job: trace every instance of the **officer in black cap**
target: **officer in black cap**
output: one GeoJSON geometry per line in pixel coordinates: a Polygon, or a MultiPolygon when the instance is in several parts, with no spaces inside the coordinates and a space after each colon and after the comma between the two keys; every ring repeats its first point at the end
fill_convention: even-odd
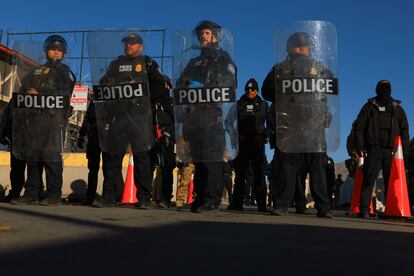
{"type": "Polygon", "coordinates": [[[355,122],[355,145],[359,156],[365,157],[363,169],[364,180],[361,192],[360,205],[360,212],[358,216],[364,218],[369,216],[369,209],[372,192],[375,181],[381,168],[382,168],[386,195],[388,186],[392,160],[392,155],[394,148],[394,140],[396,136],[401,136],[404,156],[408,154],[409,142],[409,126],[405,111],[400,104],[401,102],[391,97],[391,93],[392,89],[391,84],[388,80],[380,80],[377,84],[375,89],[377,96],[369,99],[367,103],[362,108],[355,122]]]}
{"type": "MultiPolygon", "coordinates": [[[[119,56],[109,65],[109,69],[100,81],[100,85],[113,85],[129,83],[141,80],[143,72],[145,73],[149,85],[151,105],[158,103],[162,105],[166,105],[165,98],[165,80],[157,63],[150,57],[142,54],[144,49],[143,40],[139,34],[132,33],[122,39],[124,46],[124,55],[119,56]],[[125,68],[133,68],[130,70],[125,70],[125,68]],[[140,65],[142,61],[145,65],[140,65]]],[[[139,201],[137,207],[140,209],[150,209],[152,186],[152,178],[150,150],[136,150],[132,142],[131,148],[134,154],[134,173],[135,183],[137,187],[137,197],[139,201]]],[[[116,187],[122,178],[122,161],[125,154],[111,154],[107,152],[102,152],[104,180],[103,197],[100,201],[96,200],[92,205],[94,207],[113,207],[116,196],[116,187]]],[[[147,133],[151,136],[154,133],[147,133]]],[[[125,128],[124,132],[128,132],[125,128]]]]}
{"type": "MultiPolygon", "coordinates": [[[[315,135],[307,135],[317,137],[317,139],[308,141],[305,138],[300,141],[295,141],[295,147],[301,149],[306,147],[307,143],[319,143],[321,149],[325,149],[321,152],[303,152],[299,151],[294,153],[284,152],[276,146],[275,155],[277,159],[278,169],[277,189],[275,189],[276,193],[273,198],[273,206],[272,215],[283,216],[288,214],[288,206],[293,200],[298,183],[303,182],[300,180],[309,173],[311,189],[316,205],[317,212],[318,217],[332,218],[333,216],[330,211],[330,202],[327,191],[325,166],[326,154],[326,143],[324,139],[325,127],[314,123],[314,116],[326,118],[326,113],[308,114],[307,118],[298,114],[291,114],[300,116],[303,120],[291,120],[292,126],[288,126],[295,132],[299,124],[315,126],[315,135]]],[[[276,80],[275,75],[279,79],[288,79],[293,77],[304,78],[328,78],[333,75],[321,62],[311,58],[311,49],[313,45],[310,38],[309,34],[305,32],[296,32],[289,37],[287,41],[286,47],[288,54],[286,60],[281,63],[275,65],[268,74],[265,79],[262,86],[262,95],[264,99],[275,103],[276,80]]],[[[298,95],[294,103],[298,108],[300,103],[310,105],[315,101],[315,105],[319,105],[319,99],[313,99],[314,95],[298,95]]],[[[278,129],[278,122],[274,122],[274,130],[278,129]]],[[[302,214],[303,208],[298,208],[297,212],[302,214]]],[[[299,107],[298,112],[303,112],[299,107]]],[[[282,91],[279,87],[277,91],[282,91]]],[[[319,106],[315,110],[320,110],[319,106]]],[[[288,139],[286,142],[291,143],[288,139]]]]}
{"type": "MultiPolygon", "coordinates": [[[[64,56],[67,51],[67,42],[61,35],[51,35],[44,41],[44,50],[47,58],[47,62],[37,68],[22,79],[22,84],[20,91],[24,93],[33,95],[42,94],[63,94],[70,97],[72,93],[75,82],[75,77],[68,66],[62,63],[64,56]]],[[[61,201],[61,191],[63,180],[62,174],[63,172],[63,165],[62,160],[54,161],[45,160],[39,161],[33,161],[29,160],[27,164],[28,170],[28,178],[26,183],[24,196],[20,198],[10,201],[14,204],[34,204],[38,202],[40,190],[42,186],[41,180],[42,168],[44,168],[46,175],[47,196],[39,202],[42,205],[59,205],[61,201]]],[[[40,126],[32,126],[35,128],[40,126]]]]}
{"type": "Polygon", "coordinates": [[[246,180],[246,175],[249,164],[251,161],[254,177],[254,191],[258,207],[258,211],[262,212],[266,211],[266,189],[264,172],[265,158],[265,143],[267,136],[265,132],[266,126],[266,121],[268,113],[268,104],[258,94],[258,82],[253,78],[248,80],[245,86],[245,94],[239,100],[237,104],[238,114],[238,125],[239,153],[237,157],[234,161],[235,175],[235,184],[233,198],[233,204],[229,206],[229,209],[238,210],[243,210],[244,195],[246,180]]]}
{"type": "MultiPolygon", "coordinates": [[[[193,83],[201,83],[203,87],[235,87],[237,84],[237,69],[231,57],[220,45],[222,38],[222,31],[221,26],[216,23],[209,20],[203,20],[194,28],[193,32],[197,37],[199,43],[195,48],[202,50],[199,56],[190,60],[177,81],[177,87],[188,87],[193,83]]],[[[193,160],[208,159],[216,159],[219,154],[224,159],[226,146],[225,135],[222,123],[219,118],[223,118],[223,111],[218,105],[210,104],[212,105],[196,106],[192,107],[192,112],[184,123],[187,133],[191,133],[185,139],[189,141],[191,155],[193,160]]],[[[225,165],[223,161],[213,161],[207,162],[195,161],[194,188],[196,193],[196,197],[191,207],[191,212],[209,212],[218,210],[219,196],[222,192],[224,185],[224,167],[225,165]]]]}

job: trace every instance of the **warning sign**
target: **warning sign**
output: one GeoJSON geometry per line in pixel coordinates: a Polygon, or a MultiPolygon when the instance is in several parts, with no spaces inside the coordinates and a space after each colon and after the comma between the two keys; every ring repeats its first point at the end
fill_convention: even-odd
{"type": "Polygon", "coordinates": [[[87,86],[83,86],[75,85],[74,88],[71,100],[71,107],[72,105],[74,111],[86,111],[87,109],[88,93],[89,87],[87,86]]]}

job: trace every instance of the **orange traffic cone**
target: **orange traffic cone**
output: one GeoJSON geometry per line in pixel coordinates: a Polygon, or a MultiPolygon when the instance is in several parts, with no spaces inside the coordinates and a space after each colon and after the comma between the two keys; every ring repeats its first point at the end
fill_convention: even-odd
{"type": "Polygon", "coordinates": [[[387,194],[387,198],[384,216],[401,217],[409,217],[411,216],[406,177],[404,161],[403,156],[401,136],[397,136],[395,139],[394,144],[396,148],[393,158],[392,162],[389,182],[387,194]]]}
{"type": "Polygon", "coordinates": [[[123,196],[121,202],[122,203],[127,204],[131,204],[139,202],[136,196],[137,190],[134,179],[134,168],[133,155],[131,150],[130,152],[129,161],[126,178],[124,186],[123,196]]]}
{"type": "MultiPolygon", "coordinates": [[[[360,197],[362,188],[363,180],[363,171],[364,157],[359,157],[358,162],[357,169],[356,169],[354,182],[352,196],[352,200],[350,209],[349,213],[355,215],[359,213],[360,209],[359,210],[360,201],[360,197]]],[[[374,214],[373,205],[371,200],[370,207],[370,214],[374,214]]]]}
{"type": "Polygon", "coordinates": [[[192,174],[190,182],[188,187],[188,191],[187,202],[188,205],[192,204],[193,200],[194,183],[193,181],[194,177],[194,174],[192,174]]]}

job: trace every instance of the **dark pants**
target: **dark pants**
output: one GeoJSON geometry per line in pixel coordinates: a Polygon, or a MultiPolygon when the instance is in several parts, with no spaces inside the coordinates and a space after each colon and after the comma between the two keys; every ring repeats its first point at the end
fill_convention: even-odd
{"type": "Polygon", "coordinates": [[[306,209],[307,200],[306,193],[306,174],[298,174],[297,176],[297,180],[294,198],[294,201],[296,209],[300,209],[301,210],[306,209]]]}
{"type": "MultiPolygon", "coordinates": [[[[228,161],[230,162],[224,162],[224,166],[223,170],[224,176],[224,185],[227,191],[229,203],[232,204],[232,192],[233,188],[232,169],[232,162],[228,161]]],[[[224,190],[225,189],[221,190],[219,196],[219,200],[221,200],[224,190]]]]}
{"type": "Polygon", "coordinates": [[[235,184],[233,198],[233,205],[238,208],[242,208],[244,199],[245,188],[246,182],[246,175],[248,167],[250,162],[253,170],[254,180],[254,184],[253,188],[257,203],[259,208],[266,208],[266,196],[267,192],[265,183],[264,170],[264,145],[262,144],[259,145],[255,144],[246,145],[240,146],[239,153],[237,157],[234,162],[235,174],[235,184]]]}
{"type": "Polygon", "coordinates": [[[171,201],[173,186],[173,171],[175,167],[175,163],[174,144],[167,144],[158,142],[150,151],[151,155],[151,171],[154,171],[156,165],[160,166],[161,172],[161,176],[162,180],[160,184],[156,188],[156,195],[154,195],[155,200],[157,203],[162,202],[169,204],[171,201]]]}
{"type": "Polygon", "coordinates": [[[195,203],[197,206],[213,204],[218,205],[218,197],[224,186],[224,174],[223,170],[224,166],[223,162],[206,162],[204,163],[194,163],[195,167],[194,182],[194,187],[196,194],[195,203]]]}
{"type": "Polygon", "coordinates": [[[363,212],[368,213],[374,185],[379,173],[382,167],[383,178],[384,180],[385,193],[384,194],[386,199],[387,192],[390,173],[392,160],[392,149],[387,149],[373,148],[368,151],[367,156],[364,163],[363,170],[363,183],[361,192],[360,203],[360,211],[363,212]]]}
{"type": "Polygon", "coordinates": [[[274,204],[274,208],[288,208],[290,202],[292,202],[298,182],[298,175],[307,175],[309,172],[310,178],[310,186],[313,197],[315,201],[315,206],[318,211],[325,211],[329,210],[330,202],[327,195],[326,176],[325,163],[326,153],[285,153],[281,152],[278,154],[279,162],[278,187],[274,204]]]}
{"type": "Polygon", "coordinates": [[[46,189],[47,193],[46,198],[54,200],[60,199],[63,180],[63,164],[61,160],[57,161],[27,161],[28,172],[28,176],[26,184],[24,197],[32,199],[38,199],[41,191],[42,183],[42,169],[44,168],[46,175],[46,189]]]}
{"type": "Polygon", "coordinates": [[[25,183],[25,179],[26,161],[18,159],[14,156],[12,149],[10,152],[10,164],[11,168],[10,173],[11,191],[9,193],[11,198],[15,198],[19,197],[25,183]]]}
{"type": "Polygon", "coordinates": [[[95,198],[97,190],[98,176],[100,165],[101,155],[101,151],[98,139],[97,132],[96,135],[92,135],[88,136],[88,140],[86,156],[88,160],[88,177],[87,196],[87,200],[93,201],[95,198]]]}
{"type": "MultiPolygon", "coordinates": [[[[107,153],[102,153],[103,159],[103,172],[104,176],[103,193],[104,198],[115,200],[120,195],[122,195],[123,180],[122,173],[122,161],[124,157],[124,154],[110,155],[107,153]]],[[[151,198],[152,176],[150,157],[149,151],[145,151],[143,152],[139,152],[133,153],[134,167],[134,178],[137,189],[137,197],[140,202],[149,204],[151,198]]]]}

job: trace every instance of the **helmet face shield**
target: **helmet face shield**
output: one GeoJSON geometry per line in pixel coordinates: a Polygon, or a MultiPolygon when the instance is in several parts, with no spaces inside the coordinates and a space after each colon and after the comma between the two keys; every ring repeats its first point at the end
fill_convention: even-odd
{"type": "Polygon", "coordinates": [[[309,48],[313,47],[313,44],[308,33],[304,32],[296,32],[290,36],[287,42],[287,50],[290,54],[294,48],[301,47],[309,47],[309,48]]]}

